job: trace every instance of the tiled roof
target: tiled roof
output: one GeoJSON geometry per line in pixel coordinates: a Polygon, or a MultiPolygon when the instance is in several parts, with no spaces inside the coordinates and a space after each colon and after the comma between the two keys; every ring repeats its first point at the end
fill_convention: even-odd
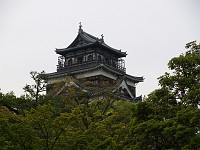
{"type": "Polygon", "coordinates": [[[94,36],[90,34],[83,31],[79,32],[77,36],[73,42],[66,48],[58,49],[56,49],[56,53],[61,55],[66,53],[70,51],[77,50],[83,48],[95,46],[104,48],[105,49],[108,51],[112,52],[116,54],[120,57],[126,57],[126,52],[122,52],[121,50],[118,50],[109,46],[104,42],[103,37],[101,38],[94,37],[94,36]],[[79,43],[81,40],[83,44],[79,44],[79,43]]]}

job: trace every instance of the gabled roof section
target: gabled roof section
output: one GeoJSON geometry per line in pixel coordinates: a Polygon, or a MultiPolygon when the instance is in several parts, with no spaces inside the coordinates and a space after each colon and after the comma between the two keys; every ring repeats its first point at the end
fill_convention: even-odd
{"type": "Polygon", "coordinates": [[[114,53],[120,57],[126,57],[126,52],[121,52],[121,50],[118,50],[113,48],[109,46],[104,42],[103,35],[100,35],[103,37],[99,38],[98,38],[90,34],[83,31],[81,27],[83,26],[79,26],[79,30],[78,34],[75,39],[67,48],[57,49],[56,48],[56,53],[62,55],[67,53],[73,51],[84,48],[95,47],[99,47],[105,49],[107,51],[113,52],[114,53]]]}

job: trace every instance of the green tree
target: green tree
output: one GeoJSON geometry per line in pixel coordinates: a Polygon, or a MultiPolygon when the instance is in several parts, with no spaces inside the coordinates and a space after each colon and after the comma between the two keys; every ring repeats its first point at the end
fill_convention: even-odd
{"type": "Polygon", "coordinates": [[[24,91],[28,93],[32,98],[34,98],[36,106],[38,105],[38,100],[41,95],[39,94],[41,93],[45,91],[46,91],[47,79],[47,73],[46,75],[45,71],[40,72],[40,73],[35,71],[31,71],[30,74],[32,79],[34,80],[35,84],[31,85],[28,85],[28,84],[24,87],[24,91]]]}
{"type": "Polygon", "coordinates": [[[159,83],[161,86],[166,88],[173,93],[177,100],[183,104],[187,105],[200,106],[200,44],[198,44],[194,41],[187,44],[186,43],[186,48],[190,48],[189,49],[185,54],[182,54],[178,57],[176,57],[170,60],[168,64],[168,68],[172,70],[172,74],[168,73],[167,73],[159,78],[159,83]]]}
{"type": "MultiPolygon", "coordinates": [[[[91,93],[85,92],[78,88],[64,86],[61,91],[59,85],[57,87],[60,94],[51,94],[43,95],[42,92],[46,86],[46,76],[44,72],[39,73],[33,72],[31,73],[36,85],[26,85],[25,90],[28,94],[20,97],[16,97],[13,92],[4,94],[0,93],[1,104],[0,107],[0,149],[46,149],[50,150],[57,149],[61,150],[72,149],[86,149],[90,150],[99,149],[105,149],[109,150],[116,149],[156,149],[160,150],[169,149],[173,149],[177,150],[184,149],[191,149],[198,150],[200,147],[200,116],[199,101],[199,46],[196,42],[192,42],[186,45],[189,49],[186,53],[174,58],[169,61],[169,67],[173,73],[167,73],[159,78],[159,83],[162,87],[149,94],[147,99],[142,102],[135,103],[125,100],[120,100],[113,94],[109,94],[104,90],[103,98],[91,100],[91,93]],[[38,107],[32,107],[34,103],[38,107]],[[20,113],[16,113],[13,109],[18,111],[20,113]]],[[[90,87],[95,91],[95,87],[90,87]]]]}
{"type": "Polygon", "coordinates": [[[33,147],[32,142],[34,138],[32,132],[31,128],[24,122],[24,117],[20,115],[15,114],[4,106],[1,106],[0,109],[0,121],[1,119],[0,126],[0,137],[1,141],[0,142],[2,145],[1,149],[3,149],[3,147],[7,147],[9,149],[29,149],[33,149],[33,147]]]}
{"type": "Polygon", "coordinates": [[[161,88],[154,91],[149,95],[145,102],[138,103],[134,108],[134,113],[133,118],[135,118],[134,124],[132,130],[131,130],[135,136],[132,139],[132,149],[137,149],[196,149],[200,148],[199,142],[200,132],[199,123],[200,125],[200,111],[198,107],[199,106],[200,98],[200,45],[195,42],[191,42],[185,46],[190,49],[186,53],[182,54],[178,57],[172,58],[169,62],[168,66],[172,71],[172,73],[167,73],[159,78],[159,83],[161,86],[161,88]]]}

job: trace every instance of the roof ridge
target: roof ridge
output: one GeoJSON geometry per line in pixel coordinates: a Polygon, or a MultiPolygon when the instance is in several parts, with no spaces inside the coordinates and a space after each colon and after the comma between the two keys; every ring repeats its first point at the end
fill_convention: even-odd
{"type": "Polygon", "coordinates": [[[85,34],[91,38],[92,38],[96,40],[100,40],[100,38],[96,37],[91,34],[88,33],[84,31],[80,34],[85,34]]]}

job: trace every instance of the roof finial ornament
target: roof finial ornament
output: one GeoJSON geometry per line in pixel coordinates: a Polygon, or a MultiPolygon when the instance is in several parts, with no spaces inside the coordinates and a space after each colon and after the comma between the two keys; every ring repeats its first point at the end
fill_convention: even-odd
{"type": "Polygon", "coordinates": [[[82,27],[83,27],[80,21],[79,24],[79,33],[83,32],[82,27]]]}
{"type": "Polygon", "coordinates": [[[101,40],[104,41],[104,36],[105,35],[101,34],[101,40]]]}

